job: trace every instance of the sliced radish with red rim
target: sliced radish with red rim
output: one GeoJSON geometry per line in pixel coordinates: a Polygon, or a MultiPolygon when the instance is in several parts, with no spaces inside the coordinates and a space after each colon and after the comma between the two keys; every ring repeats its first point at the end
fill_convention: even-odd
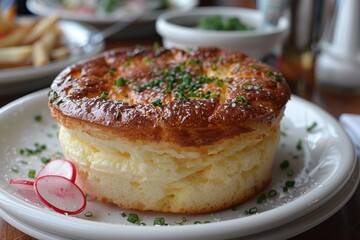
{"type": "Polygon", "coordinates": [[[84,210],[86,206],[86,198],[84,194],[79,187],[70,180],[64,176],[50,175],[45,175],[43,176],[37,177],[34,183],[34,187],[35,191],[44,203],[51,208],[59,213],[72,215],[73,214],[77,214],[84,210]]]}
{"type": "Polygon", "coordinates": [[[32,186],[34,185],[34,181],[30,180],[22,179],[10,179],[10,184],[16,184],[23,185],[32,186]]]}
{"type": "Polygon", "coordinates": [[[64,159],[55,159],[46,164],[40,171],[37,176],[37,178],[42,176],[51,175],[63,176],[73,182],[75,182],[76,176],[76,169],[74,163],[68,160],[64,159]]]}

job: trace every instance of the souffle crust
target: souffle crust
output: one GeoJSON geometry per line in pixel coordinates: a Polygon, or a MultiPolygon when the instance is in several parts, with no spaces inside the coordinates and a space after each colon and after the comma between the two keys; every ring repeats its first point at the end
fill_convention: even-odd
{"type": "Polygon", "coordinates": [[[194,50],[164,49],[154,49],[153,48],[123,48],[108,51],[97,57],[71,66],[62,71],[52,84],[49,94],[49,107],[54,118],[62,125],[68,128],[87,125],[82,130],[91,135],[100,135],[104,139],[120,137],[134,141],[171,142],[180,146],[193,147],[210,145],[222,140],[253,131],[258,125],[273,125],[282,114],[290,95],[288,86],[281,73],[266,65],[241,53],[213,48],[202,48],[194,50]]]}

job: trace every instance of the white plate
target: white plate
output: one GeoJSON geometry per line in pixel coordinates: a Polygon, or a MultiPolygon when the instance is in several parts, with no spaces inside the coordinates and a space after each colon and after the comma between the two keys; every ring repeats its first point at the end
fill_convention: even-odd
{"type": "MultiPolygon", "coordinates": [[[[341,209],[351,197],[357,188],[358,185],[360,172],[359,163],[357,163],[351,176],[347,183],[337,194],[324,204],[312,212],[294,221],[266,231],[243,237],[235,238],[238,240],[246,238],[254,240],[261,239],[287,239],[304,232],[324,221],[341,209]]],[[[10,224],[27,234],[37,239],[44,240],[67,240],[64,237],[50,233],[27,224],[20,221],[13,216],[5,212],[0,209],[0,216],[10,224]]]]}
{"type": "Polygon", "coordinates": [[[63,60],[55,61],[43,66],[35,68],[36,67],[24,67],[5,69],[0,70],[0,95],[5,95],[42,88],[50,85],[54,77],[62,70],[69,65],[80,60],[80,59],[87,58],[102,51],[104,46],[104,42],[96,43],[92,43],[89,40],[92,33],[96,31],[93,27],[70,21],[62,20],[58,22],[59,28],[64,32],[64,40],[70,49],[71,55],[63,60]],[[80,53],[78,46],[82,47],[80,53]]]}
{"type": "MultiPolygon", "coordinates": [[[[283,136],[278,149],[273,171],[273,179],[266,191],[274,189],[278,190],[278,195],[262,204],[257,204],[255,198],[233,209],[211,214],[185,216],[187,220],[184,225],[178,225],[174,223],[182,220],[183,215],[171,214],[164,214],[153,212],[136,212],[147,226],[138,226],[127,222],[126,217],[120,216],[123,211],[128,214],[134,211],[123,210],[111,205],[103,204],[89,200],[85,212],[73,217],[58,214],[25,197],[14,187],[8,184],[9,178],[25,178],[29,169],[39,169],[42,164],[39,157],[48,156],[55,152],[60,151],[59,144],[56,138],[57,128],[48,112],[46,94],[48,90],[43,90],[20,99],[6,106],[0,110],[0,160],[2,168],[0,170],[0,206],[6,214],[29,228],[65,238],[96,239],[225,239],[249,236],[254,236],[274,230],[302,218],[308,218],[310,213],[322,208],[329,212],[333,213],[338,209],[336,204],[326,207],[326,204],[335,199],[340,207],[352,196],[353,189],[344,193],[341,189],[348,188],[349,180],[355,172],[356,163],[354,149],[349,139],[335,119],[313,104],[294,96],[288,104],[282,124],[282,130],[288,134],[283,136]],[[19,150],[26,147],[33,148],[35,142],[42,144],[46,143],[48,149],[39,155],[27,157],[19,154],[19,150]],[[292,178],[288,177],[286,171],[279,168],[279,164],[286,159],[290,161],[290,166],[294,173],[292,178]],[[157,227],[151,226],[155,217],[164,217],[170,226],[157,227]],[[281,188],[288,179],[294,179],[296,183],[295,187],[284,193],[281,188]],[[259,213],[254,215],[245,215],[243,211],[255,206],[259,208],[259,213]],[[305,129],[314,122],[318,123],[315,130],[309,133],[305,129]],[[43,115],[43,121],[39,123],[34,120],[34,115],[43,115]],[[19,172],[15,173],[11,169],[14,164],[20,166],[19,172]],[[302,140],[302,150],[296,150],[298,140],[302,140]],[[207,224],[193,224],[194,221],[211,221],[207,224]],[[83,213],[92,212],[93,216],[87,218],[83,213]],[[26,160],[29,164],[21,164],[22,160],[26,160]]],[[[295,233],[301,233],[301,229],[291,230],[286,228],[281,230],[283,235],[290,236],[295,233]]],[[[312,217],[312,226],[325,220],[321,213],[312,217]]],[[[358,174],[354,183],[352,187],[357,184],[358,174]]]]}
{"type": "MultiPolygon", "coordinates": [[[[142,19],[142,21],[154,21],[158,15],[169,9],[163,10],[157,10],[148,5],[141,4],[137,3],[142,1],[125,1],[128,2],[124,5],[120,5],[114,12],[106,14],[105,13],[97,12],[93,14],[84,14],[70,10],[65,8],[61,2],[54,0],[27,0],[27,8],[32,12],[39,15],[46,16],[56,14],[65,19],[72,20],[94,24],[107,24],[112,23],[130,18],[132,14],[137,14],[142,11],[147,11],[147,13],[142,19]]],[[[188,10],[197,6],[199,1],[197,0],[168,0],[171,9],[177,9],[188,10]]],[[[156,4],[156,1],[151,1],[156,4]]]]}

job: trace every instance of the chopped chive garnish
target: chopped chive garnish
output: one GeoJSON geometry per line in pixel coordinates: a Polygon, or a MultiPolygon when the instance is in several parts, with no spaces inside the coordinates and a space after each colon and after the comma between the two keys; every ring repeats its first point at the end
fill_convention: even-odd
{"type": "Polygon", "coordinates": [[[230,83],[234,81],[234,78],[230,77],[231,78],[227,78],[226,80],[229,84],[230,83]]]}
{"type": "Polygon", "coordinates": [[[193,224],[201,224],[201,222],[197,220],[196,222],[195,220],[193,224]]]}
{"type": "Polygon", "coordinates": [[[120,117],[120,112],[116,112],[115,117],[117,119],[121,118],[120,117]]]}
{"type": "Polygon", "coordinates": [[[125,78],[121,77],[119,78],[114,81],[114,85],[118,87],[125,86],[127,84],[127,80],[125,78]]]}
{"type": "Polygon", "coordinates": [[[108,93],[106,92],[102,92],[100,96],[102,99],[107,99],[108,97],[108,93]]]}
{"type": "Polygon", "coordinates": [[[289,167],[290,163],[288,160],[284,160],[280,165],[280,169],[287,169],[289,167]]]}
{"type": "Polygon", "coordinates": [[[283,75],[280,73],[276,73],[274,76],[276,82],[281,82],[283,79],[283,75]]]}
{"type": "Polygon", "coordinates": [[[271,189],[268,194],[269,197],[275,197],[277,195],[277,191],[275,189],[271,189]]]}
{"type": "Polygon", "coordinates": [[[294,171],[290,169],[287,171],[287,175],[290,177],[294,175],[294,171]]]}
{"type": "Polygon", "coordinates": [[[124,65],[122,66],[127,67],[133,63],[134,61],[134,59],[128,59],[124,64],[124,65]]]}
{"type": "Polygon", "coordinates": [[[64,157],[64,154],[58,151],[56,152],[53,154],[52,153],[52,157],[53,159],[58,158],[64,157]]]}
{"type": "Polygon", "coordinates": [[[32,149],[28,148],[20,149],[19,152],[21,155],[25,155],[29,156],[31,155],[35,155],[42,152],[42,151],[46,150],[46,145],[41,144],[37,143],[35,143],[34,146],[36,148],[32,149]]]}
{"type": "Polygon", "coordinates": [[[185,224],[183,223],[187,221],[186,217],[182,217],[182,220],[179,222],[175,222],[175,224],[181,225],[185,224]]]}
{"type": "Polygon", "coordinates": [[[271,70],[267,70],[265,73],[265,77],[269,77],[273,75],[273,71],[271,70]]]}
{"type": "Polygon", "coordinates": [[[217,67],[216,63],[211,63],[211,68],[214,72],[217,68],[217,67]]]}
{"type": "Polygon", "coordinates": [[[141,92],[145,89],[143,87],[139,85],[135,85],[134,88],[137,92],[141,92]]]}
{"type": "Polygon", "coordinates": [[[36,170],[34,169],[30,169],[28,172],[28,177],[34,179],[36,174],[36,170]]]}
{"type": "Polygon", "coordinates": [[[142,60],[142,61],[147,63],[151,61],[152,60],[148,57],[144,57],[142,60]]]}
{"type": "Polygon", "coordinates": [[[288,192],[288,188],[285,186],[282,188],[283,192],[288,192]]]}
{"type": "Polygon", "coordinates": [[[236,97],[236,101],[243,103],[241,104],[248,103],[249,103],[249,100],[245,97],[241,95],[239,95],[236,97]]]}
{"type": "Polygon", "coordinates": [[[254,89],[254,84],[250,82],[245,82],[241,84],[241,89],[246,90],[250,90],[254,89]]]}
{"type": "Polygon", "coordinates": [[[49,163],[51,160],[51,158],[43,157],[42,156],[41,161],[44,165],[45,164],[49,163]]]}
{"type": "Polygon", "coordinates": [[[19,166],[17,165],[13,165],[11,168],[11,169],[13,172],[18,173],[19,171],[19,166]]]}
{"type": "Polygon", "coordinates": [[[249,209],[249,214],[254,214],[258,212],[258,211],[257,207],[254,207],[249,209]]]}
{"type": "Polygon", "coordinates": [[[219,87],[223,87],[224,82],[222,81],[224,80],[220,80],[220,79],[216,81],[216,85],[219,87]]]}
{"type": "Polygon", "coordinates": [[[296,145],[296,149],[300,151],[301,149],[302,151],[302,143],[301,139],[299,139],[296,145]]]}
{"type": "Polygon", "coordinates": [[[152,47],[155,51],[156,50],[160,48],[160,43],[156,41],[154,43],[153,41],[152,47]]]}
{"type": "Polygon", "coordinates": [[[220,94],[212,93],[210,93],[210,98],[220,98],[220,94]]]}
{"type": "Polygon", "coordinates": [[[92,216],[92,212],[87,212],[83,215],[86,217],[91,217],[92,216]]]}
{"type": "Polygon", "coordinates": [[[162,107],[162,104],[161,99],[158,99],[150,103],[154,106],[157,107],[162,107]]]}
{"type": "Polygon", "coordinates": [[[121,215],[122,217],[126,217],[128,215],[124,212],[122,212],[121,215]]]}
{"type": "Polygon", "coordinates": [[[311,132],[316,128],[317,124],[317,122],[313,122],[308,128],[307,126],[307,132],[311,132]]]}
{"type": "Polygon", "coordinates": [[[36,122],[41,122],[43,120],[41,115],[36,115],[35,114],[34,119],[36,122]]]}
{"type": "Polygon", "coordinates": [[[131,223],[135,223],[139,221],[139,219],[138,215],[134,213],[130,213],[127,219],[127,221],[131,223]]]}
{"type": "Polygon", "coordinates": [[[51,90],[48,95],[49,95],[49,102],[52,103],[58,98],[58,96],[57,92],[56,92],[52,90],[51,90]]]}
{"type": "Polygon", "coordinates": [[[252,63],[249,65],[249,66],[254,69],[256,70],[260,70],[261,68],[262,67],[256,64],[252,63]]]}
{"type": "Polygon", "coordinates": [[[261,193],[263,194],[259,194],[261,195],[258,197],[256,202],[259,204],[260,204],[266,201],[266,197],[265,193],[261,193]]]}
{"type": "Polygon", "coordinates": [[[55,105],[59,105],[58,106],[62,103],[63,103],[63,99],[61,99],[55,103],[57,104],[55,105]]]}
{"type": "Polygon", "coordinates": [[[189,62],[190,65],[195,65],[200,64],[203,62],[201,60],[197,59],[191,59],[189,62]]]}
{"type": "Polygon", "coordinates": [[[258,212],[258,208],[257,207],[253,207],[248,210],[246,210],[243,212],[247,215],[251,215],[254,214],[258,212]]]}
{"type": "Polygon", "coordinates": [[[111,67],[108,72],[110,75],[114,75],[115,69],[114,67],[111,67]]]}
{"type": "Polygon", "coordinates": [[[165,225],[165,219],[162,217],[158,217],[160,218],[155,218],[153,222],[153,225],[161,225],[161,226],[165,225]]]}
{"type": "Polygon", "coordinates": [[[291,188],[295,186],[295,181],[291,180],[287,180],[285,183],[285,186],[289,188],[291,188]]]}
{"type": "Polygon", "coordinates": [[[142,226],[146,226],[146,223],[142,221],[140,221],[136,223],[138,224],[136,225],[142,226]]]}

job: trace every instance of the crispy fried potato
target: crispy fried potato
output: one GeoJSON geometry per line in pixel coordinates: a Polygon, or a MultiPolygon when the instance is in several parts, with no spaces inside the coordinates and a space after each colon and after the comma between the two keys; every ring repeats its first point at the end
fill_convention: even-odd
{"type": "Polygon", "coordinates": [[[29,21],[21,22],[22,21],[16,22],[16,7],[9,9],[6,13],[0,14],[0,69],[24,66],[42,66],[53,60],[61,59],[71,54],[69,50],[61,41],[62,32],[59,28],[57,24],[59,17],[57,16],[46,17],[29,21]]]}
{"type": "Polygon", "coordinates": [[[21,26],[14,29],[2,38],[0,38],[0,48],[9,47],[19,45],[24,38],[30,31],[33,26],[29,25],[25,26],[21,26]]]}
{"type": "Polygon", "coordinates": [[[54,30],[53,30],[46,32],[40,39],[40,40],[43,44],[45,48],[47,54],[50,55],[50,53],[55,46],[56,45],[58,36],[56,31],[54,30]]]}
{"type": "Polygon", "coordinates": [[[12,30],[16,28],[18,24],[15,22],[4,17],[5,16],[0,15],[0,32],[1,34],[5,34],[12,30]]]}
{"type": "Polygon", "coordinates": [[[50,55],[51,59],[56,60],[62,59],[68,56],[69,54],[70,56],[70,52],[68,48],[69,47],[63,46],[56,48],[51,51],[50,55]]]}
{"type": "Polygon", "coordinates": [[[8,8],[7,9],[5,12],[4,17],[9,20],[11,21],[15,21],[16,16],[17,12],[17,5],[13,5],[8,8]]]}
{"type": "Polygon", "coordinates": [[[17,6],[15,5],[13,5],[6,9],[6,11],[2,14],[4,15],[0,15],[0,33],[4,34],[9,32],[17,27],[17,24],[15,20],[16,15],[17,11],[17,6]]]}
{"type": "Polygon", "coordinates": [[[33,48],[32,57],[33,66],[38,67],[47,64],[50,60],[49,55],[47,52],[46,46],[45,46],[44,42],[40,39],[33,44],[33,48]]]}
{"type": "Polygon", "coordinates": [[[25,46],[12,47],[4,48],[0,48],[0,64],[21,64],[27,60],[31,54],[33,49],[32,46],[27,45],[25,46]]]}
{"type": "Polygon", "coordinates": [[[54,16],[43,18],[38,22],[32,30],[23,41],[23,44],[29,44],[33,43],[37,40],[46,32],[53,28],[55,28],[55,26],[59,18],[58,16],[54,15],[54,16]]]}

